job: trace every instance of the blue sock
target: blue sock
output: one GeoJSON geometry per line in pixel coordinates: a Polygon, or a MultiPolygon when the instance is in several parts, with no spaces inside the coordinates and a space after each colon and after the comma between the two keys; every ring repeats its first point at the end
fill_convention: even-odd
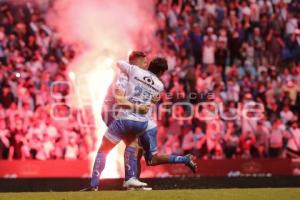
{"type": "Polygon", "coordinates": [[[94,188],[99,186],[99,181],[101,174],[104,169],[106,161],[106,158],[107,154],[103,152],[98,152],[96,156],[96,157],[93,168],[92,176],[90,184],[90,186],[94,188]]]}
{"type": "Polygon", "coordinates": [[[170,155],[169,158],[169,163],[173,163],[184,164],[188,163],[190,159],[186,156],[180,156],[170,155]]]}
{"type": "Polygon", "coordinates": [[[137,173],[137,163],[136,150],[135,148],[130,146],[126,146],[124,155],[125,177],[125,181],[126,181],[133,177],[136,177],[137,173]]]}

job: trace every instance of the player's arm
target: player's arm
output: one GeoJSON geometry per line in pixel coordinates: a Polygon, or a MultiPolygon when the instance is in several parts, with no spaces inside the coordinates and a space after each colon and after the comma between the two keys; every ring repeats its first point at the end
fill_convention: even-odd
{"type": "Polygon", "coordinates": [[[124,90],[116,88],[115,91],[115,99],[117,104],[122,107],[125,108],[134,110],[134,111],[142,114],[146,114],[149,111],[150,105],[141,105],[135,104],[129,101],[126,96],[124,90]]]}
{"type": "Polygon", "coordinates": [[[117,61],[116,66],[118,71],[119,69],[121,72],[126,74],[129,75],[133,67],[133,66],[128,63],[124,61],[117,61]]]}
{"type": "Polygon", "coordinates": [[[130,102],[125,94],[126,88],[128,84],[129,79],[128,75],[122,72],[120,72],[116,81],[115,86],[115,98],[118,105],[119,106],[126,109],[131,109],[142,114],[146,114],[148,112],[150,105],[140,105],[130,102]]]}
{"type": "Polygon", "coordinates": [[[151,99],[151,103],[156,104],[159,102],[161,93],[162,93],[164,89],[164,85],[161,83],[159,90],[159,92],[158,93],[153,95],[151,99]]]}
{"type": "Polygon", "coordinates": [[[156,94],[158,95],[153,95],[151,101],[151,103],[156,104],[159,102],[160,98],[160,94],[156,94]]]}

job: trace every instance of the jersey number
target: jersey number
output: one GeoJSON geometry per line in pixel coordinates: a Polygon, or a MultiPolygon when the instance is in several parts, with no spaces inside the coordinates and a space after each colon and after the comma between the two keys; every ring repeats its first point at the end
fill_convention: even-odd
{"type": "Polygon", "coordinates": [[[134,97],[138,97],[142,96],[144,102],[145,101],[149,101],[151,96],[151,94],[147,91],[143,90],[142,87],[140,87],[139,85],[135,87],[134,90],[134,97]]]}

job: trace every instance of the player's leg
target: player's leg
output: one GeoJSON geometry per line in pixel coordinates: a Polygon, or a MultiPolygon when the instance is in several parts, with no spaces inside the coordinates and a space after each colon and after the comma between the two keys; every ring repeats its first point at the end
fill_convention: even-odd
{"type": "Polygon", "coordinates": [[[105,137],[103,137],[102,143],[97,153],[94,163],[93,167],[92,176],[91,180],[90,185],[92,188],[98,188],[99,184],[99,180],[102,173],[105,167],[107,154],[111,151],[110,150],[117,144],[115,144],[110,141],[105,137]]]}
{"type": "MultiPolygon", "coordinates": [[[[134,141],[134,142],[129,143],[125,141],[124,142],[126,143],[125,156],[124,163],[125,161],[124,167],[125,165],[125,182],[134,177],[135,178],[139,178],[141,169],[140,160],[143,154],[143,152],[142,147],[138,144],[138,140],[137,137],[134,141]]],[[[156,124],[151,120],[149,120],[147,124],[147,127],[146,131],[156,127],[156,124]]]]}
{"type": "Polygon", "coordinates": [[[145,158],[148,165],[153,166],[163,164],[184,164],[187,166],[195,173],[197,167],[195,163],[194,163],[191,155],[180,156],[174,155],[159,155],[157,152],[157,141],[156,137],[157,133],[157,128],[153,128],[151,129],[146,131],[145,134],[141,135],[139,138],[140,143],[143,148],[145,152],[145,158]]]}
{"type": "Polygon", "coordinates": [[[127,125],[129,127],[133,127],[123,140],[125,142],[126,146],[124,154],[125,177],[125,180],[123,186],[124,187],[128,188],[133,187],[143,187],[147,186],[147,184],[142,182],[137,179],[138,172],[137,155],[138,144],[137,139],[137,133],[141,133],[144,132],[148,125],[148,122],[135,122],[129,121],[127,125]]]}
{"type": "Polygon", "coordinates": [[[141,159],[143,155],[144,152],[141,146],[139,145],[138,145],[137,160],[137,176],[138,180],[140,178],[141,170],[141,159]]]}
{"type": "Polygon", "coordinates": [[[138,179],[140,178],[141,170],[141,159],[143,155],[143,149],[139,146],[138,145],[138,149],[134,149],[134,153],[131,152],[133,152],[133,148],[129,145],[130,146],[126,146],[125,150],[125,154],[127,154],[128,155],[124,155],[125,176],[125,181],[126,181],[133,177],[138,179]],[[130,170],[133,169],[133,171],[130,170]]]}
{"type": "Polygon", "coordinates": [[[126,146],[124,154],[124,158],[125,176],[125,181],[127,181],[131,178],[136,178],[137,176],[137,147],[136,142],[134,142],[126,146]]]}
{"type": "Polygon", "coordinates": [[[99,179],[104,168],[106,163],[106,159],[107,155],[115,145],[119,143],[122,139],[122,132],[125,131],[124,128],[122,120],[114,120],[109,126],[105,134],[104,135],[101,145],[97,153],[94,164],[93,169],[92,176],[90,184],[91,188],[98,188],[99,184],[99,179]]]}
{"type": "Polygon", "coordinates": [[[138,180],[138,164],[137,157],[138,143],[136,138],[134,141],[127,145],[126,146],[124,156],[125,176],[125,180],[122,186],[128,189],[129,188],[134,188],[138,187],[138,188],[147,186],[147,183],[142,182],[138,180]]]}

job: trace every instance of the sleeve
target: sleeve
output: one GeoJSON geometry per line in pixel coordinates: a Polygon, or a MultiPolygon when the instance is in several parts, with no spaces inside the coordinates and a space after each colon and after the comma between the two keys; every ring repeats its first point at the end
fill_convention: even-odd
{"type": "Polygon", "coordinates": [[[164,86],[162,82],[160,82],[159,93],[163,92],[164,90],[164,86]]]}
{"type": "Polygon", "coordinates": [[[133,70],[133,66],[128,63],[124,61],[117,61],[117,65],[116,63],[118,69],[120,69],[120,71],[128,75],[130,75],[131,71],[133,70]]]}
{"type": "Polygon", "coordinates": [[[126,90],[126,87],[128,83],[128,77],[125,73],[121,72],[120,72],[117,77],[115,84],[115,89],[126,90]]]}

